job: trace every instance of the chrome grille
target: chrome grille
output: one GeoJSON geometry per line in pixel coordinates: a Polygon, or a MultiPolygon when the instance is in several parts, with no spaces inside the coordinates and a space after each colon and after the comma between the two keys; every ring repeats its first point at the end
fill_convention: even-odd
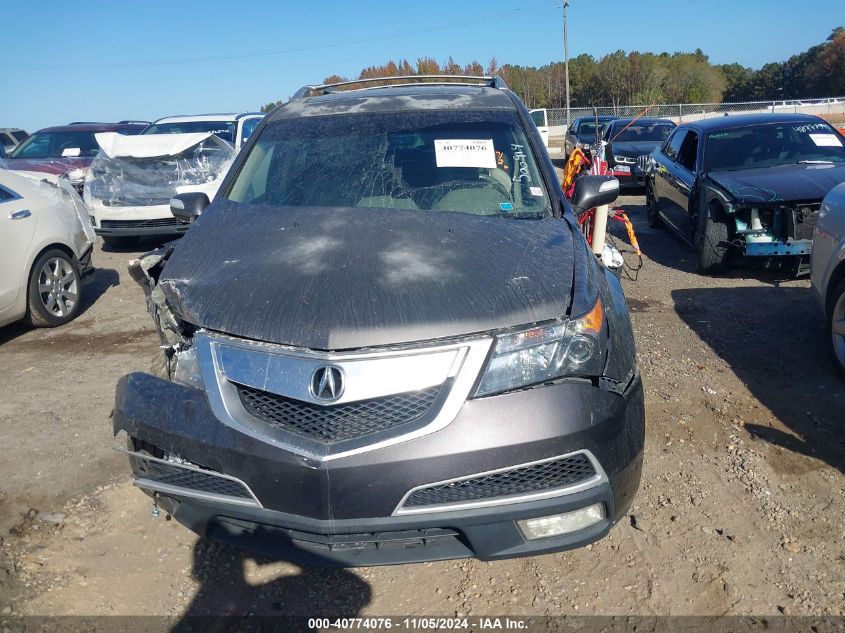
{"type": "Polygon", "coordinates": [[[413,491],[402,504],[405,508],[475,501],[537,492],[570,486],[589,480],[597,475],[596,470],[589,458],[582,452],[558,459],[516,468],[510,470],[434,485],[413,491]]]}
{"type": "Polygon", "coordinates": [[[287,431],[320,443],[329,445],[370,435],[407,424],[420,419],[430,411],[440,392],[440,386],[367,400],[327,406],[318,405],[289,398],[251,387],[238,384],[236,388],[241,402],[248,413],[274,428],[287,431]]]}

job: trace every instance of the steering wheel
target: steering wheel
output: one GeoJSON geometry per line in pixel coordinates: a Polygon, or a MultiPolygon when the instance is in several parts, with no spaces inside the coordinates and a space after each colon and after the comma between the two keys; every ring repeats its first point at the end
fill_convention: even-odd
{"type": "Polygon", "coordinates": [[[512,191],[505,187],[502,182],[501,182],[492,176],[488,174],[480,174],[479,179],[491,185],[505,196],[506,200],[513,201],[512,195],[512,191]]]}

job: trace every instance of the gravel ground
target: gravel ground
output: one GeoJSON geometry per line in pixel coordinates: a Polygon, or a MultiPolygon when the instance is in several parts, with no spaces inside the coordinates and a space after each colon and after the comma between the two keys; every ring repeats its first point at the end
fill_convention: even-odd
{"type": "Polygon", "coordinates": [[[329,571],[264,560],[242,551],[199,540],[173,521],[151,517],[149,499],[130,485],[126,460],[114,452],[109,419],[115,382],[121,374],[147,367],[158,342],[142,300],[124,265],[137,253],[96,251],[95,262],[100,269],[85,311],[75,322],[57,330],[32,330],[19,325],[0,328],[0,432],[7,448],[0,459],[0,604],[2,614],[298,614],[302,615],[667,614],[789,614],[842,615],[845,610],[845,446],[841,429],[845,414],[845,386],[834,375],[824,354],[821,318],[806,280],[781,279],[776,274],[746,267],[721,280],[695,275],[693,253],[665,231],[647,229],[640,195],[620,199],[633,218],[646,258],[636,280],[624,279],[633,318],[646,394],[647,440],[642,484],[631,513],[604,540],[579,551],[501,562],[457,561],[392,567],[329,571]]]}

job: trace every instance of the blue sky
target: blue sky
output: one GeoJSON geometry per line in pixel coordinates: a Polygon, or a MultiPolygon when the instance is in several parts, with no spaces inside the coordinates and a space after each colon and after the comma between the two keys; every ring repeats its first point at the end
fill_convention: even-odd
{"type": "MultiPolygon", "coordinates": [[[[76,120],[152,119],[172,114],[255,110],[268,101],[289,97],[297,88],[335,73],[353,77],[364,67],[393,59],[431,56],[443,62],[450,54],[461,65],[476,58],[484,64],[494,55],[500,63],[538,65],[562,59],[562,0],[456,0],[343,2],[336,0],[293,1],[145,0],[0,0],[4,19],[3,53],[0,59],[0,126],[19,126],[29,130],[76,120]]],[[[836,25],[845,25],[845,2],[838,0],[692,0],[570,0],[570,57],[586,52],[597,57],[617,49],[648,51],[691,51],[700,46],[715,64],[736,61],[751,67],[786,58],[824,40],[836,25]]]]}

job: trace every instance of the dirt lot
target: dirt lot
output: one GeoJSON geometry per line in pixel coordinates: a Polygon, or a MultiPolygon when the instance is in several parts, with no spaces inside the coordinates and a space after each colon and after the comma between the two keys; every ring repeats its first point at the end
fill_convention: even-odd
{"type": "Polygon", "coordinates": [[[696,276],[692,252],[667,233],[646,228],[641,197],[624,197],[648,257],[636,283],[626,280],[646,391],[647,443],[642,485],[631,514],[607,538],[586,549],[555,555],[492,563],[461,561],[398,567],[327,571],[256,559],[248,553],[200,541],[173,521],[151,517],[149,499],[130,485],[125,458],[111,450],[110,413],[115,382],[122,373],[147,367],[157,342],[139,290],[129,278],[125,264],[135,253],[96,252],[95,261],[100,270],[85,312],[71,325],[52,331],[13,326],[0,329],[0,434],[5,446],[0,462],[0,608],[3,614],[343,614],[817,614],[845,614],[845,435],[845,385],[836,379],[823,353],[822,322],[806,280],[781,280],[774,274],[745,267],[724,280],[696,276]]]}

